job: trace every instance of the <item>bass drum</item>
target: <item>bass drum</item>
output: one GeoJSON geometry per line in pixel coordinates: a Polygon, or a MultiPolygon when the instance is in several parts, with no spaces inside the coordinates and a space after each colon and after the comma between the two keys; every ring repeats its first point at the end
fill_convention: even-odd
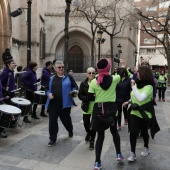
{"type": "Polygon", "coordinates": [[[21,114],[22,116],[26,116],[29,115],[30,111],[31,113],[31,102],[28,100],[23,98],[15,97],[13,98],[11,98],[11,104],[14,106],[19,107],[17,108],[21,109],[22,113],[21,114]]]}
{"type": "Polygon", "coordinates": [[[14,106],[8,105],[3,104],[5,105],[0,105],[0,127],[7,128],[15,128],[18,126],[19,118],[20,120],[21,111],[20,109],[14,106]]]}

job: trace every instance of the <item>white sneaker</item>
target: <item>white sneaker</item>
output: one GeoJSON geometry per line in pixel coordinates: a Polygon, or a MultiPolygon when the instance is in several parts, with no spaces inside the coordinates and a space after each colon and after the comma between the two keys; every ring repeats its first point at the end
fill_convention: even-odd
{"type": "Polygon", "coordinates": [[[141,156],[145,157],[149,155],[150,151],[148,148],[144,147],[143,151],[141,152],[141,156]]]}
{"type": "Polygon", "coordinates": [[[136,160],[136,155],[132,152],[131,151],[130,158],[129,156],[128,161],[132,162],[136,160]]]}

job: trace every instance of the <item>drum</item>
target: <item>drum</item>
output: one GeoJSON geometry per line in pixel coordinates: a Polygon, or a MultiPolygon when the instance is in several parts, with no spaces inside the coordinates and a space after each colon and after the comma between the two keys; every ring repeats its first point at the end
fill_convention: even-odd
{"type": "Polygon", "coordinates": [[[34,104],[36,104],[45,105],[47,100],[47,96],[45,95],[45,91],[35,91],[34,94],[34,104]]]}
{"type": "Polygon", "coordinates": [[[15,97],[13,98],[11,98],[11,104],[14,106],[19,107],[17,108],[21,109],[22,113],[21,114],[22,116],[26,116],[30,113],[31,109],[31,102],[28,100],[23,98],[15,97]]]}
{"type": "Polygon", "coordinates": [[[10,128],[14,128],[18,126],[19,118],[20,118],[21,110],[18,108],[14,106],[3,104],[4,105],[0,105],[0,127],[10,128]]]}

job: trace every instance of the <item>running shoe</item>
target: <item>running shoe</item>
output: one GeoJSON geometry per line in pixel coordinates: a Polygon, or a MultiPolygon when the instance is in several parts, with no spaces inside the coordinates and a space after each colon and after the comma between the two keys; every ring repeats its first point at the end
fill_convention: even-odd
{"type": "Polygon", "coordinates": [[[89,144],[89,149],[92,150],[94,149],[94,141],[90,141],[89,144]]]}
{"type": "Polygon", "coordinates": [[[143,151],[141,152],[141,156],[145,157],[149,155],[150,151],[148,148],[144,147],[143,151]]]}
{"type": "Polygon", "coordinates": [[[50,147],[54,146],[56,142],[51,140],[50,141],[48,144],[49,148],[50,147]]]}
{"type": "Polygon", "coordinates": [[[95,162],[94,169],[95,170],[101,170],[102,168],[102,167],[101,163],[95,162]]]}
{"type": "Polygon", "coordinates": [[[129,162],[134,162],[136,159],[136,153],[135,155],[132,151],[128,159],[129,162]]]}
{"type": "Polygon", "coordinates": [[[120,153],[121,154],[117,154],[117,161],[122,161],[124,158],[122,154],[120,153]]]}

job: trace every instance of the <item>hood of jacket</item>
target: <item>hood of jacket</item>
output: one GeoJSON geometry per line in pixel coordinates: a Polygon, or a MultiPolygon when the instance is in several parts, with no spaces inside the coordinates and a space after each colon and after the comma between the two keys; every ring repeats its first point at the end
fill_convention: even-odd
{"type": "MultiPolygon", "coordinates": [[[[103,90],[105,90],[109,89],[110,85],[111,86],[113,79],[114,78],[110,75],[106,76],[103,77],[103,82],[99,84],[103,90]]],[[[98,78],[98,77],[97,76],[97,78],[98,78]]]]}

